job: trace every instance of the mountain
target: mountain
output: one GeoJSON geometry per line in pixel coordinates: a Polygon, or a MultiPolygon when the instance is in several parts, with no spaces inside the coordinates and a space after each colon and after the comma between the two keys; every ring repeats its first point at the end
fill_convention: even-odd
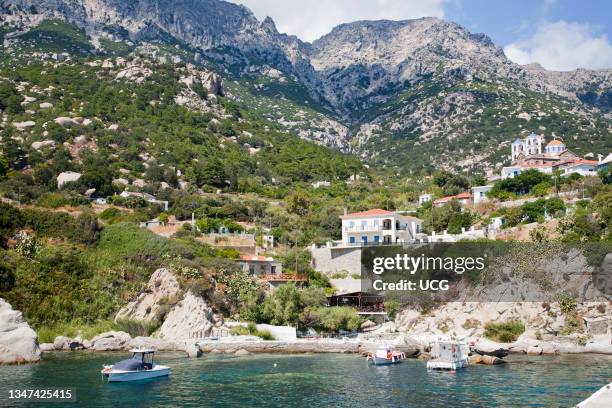
{"type": "Polygon", "coordinates": [[[378,165],[411,171],[436,167],[461,170],[498,168],[507,161],[506,148],[499,149],[520,134],[531,132],[560,137],[579,155],[605,153],[612,149],[612,70],[560,72],[551,72],[534,65],[520,66],[507,59],[502,50],[485,35],[471,33],[457,24],[433,18],[399,21],[361,21],[341,25],[311,44],[279,32],[270,18],[260,21],[245,7],[217,0],[141,0],[130,2],[115,0],[4,0],[0,5],[3,20],[24,32],[44,20],[61,19],[75,24],[90,37],[94,54],[124,42],[136,44],[154,41],[180,42],[196,54],[199,61],[226,77],[230,96],[300,137],[356,154],[378,165]]]}

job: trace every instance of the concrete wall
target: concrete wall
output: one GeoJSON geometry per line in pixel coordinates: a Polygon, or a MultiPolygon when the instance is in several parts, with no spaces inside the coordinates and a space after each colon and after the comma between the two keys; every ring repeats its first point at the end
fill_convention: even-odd
{"type": "Polygon", "coordinates": [[[309,249],[312,255],[313,268],[317,271],[324,273],[329,274],[345,271],[351,274],[356,273],[361,274],[361,247],[351,248],[332,248],[326,247],[320,248],[310,247],[309,249]]]}

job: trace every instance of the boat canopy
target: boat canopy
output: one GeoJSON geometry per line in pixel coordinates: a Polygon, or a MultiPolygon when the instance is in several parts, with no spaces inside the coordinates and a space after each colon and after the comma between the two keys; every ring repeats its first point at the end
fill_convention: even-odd
{"type": "Polygon", "coordinates": [[[113,369],[127,371],[140,371],[145,370],[145,365],[142,360],[138,360],[133,358],[129,359],[123,360],[113,364],[113,369]]]}

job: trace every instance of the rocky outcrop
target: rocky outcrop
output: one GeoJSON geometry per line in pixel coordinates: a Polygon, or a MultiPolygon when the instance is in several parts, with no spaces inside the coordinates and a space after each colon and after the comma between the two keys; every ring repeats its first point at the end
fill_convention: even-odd
{"type": "Polygon", "coordinates": [[[21,363],[36,362],[40,360],[41,353],[36,332],[32,329],[24,319],[21,312],[12,309],[11,305],[2,299],[0,299],[0,364],[16,364],[21,363]]]}
{"type": "Polygon", "coordinates": [[[65,336],[57,336],[53,343],[53,349],[58,351],[65,350],[81,350],[86,348],[84,342],[80,336],[74,338],[70,338],[65,336]]]}
{"type": "Polygon", "coordinates": [[[214,315],[212,310],[201,297],[196,296],[189,291],[182,300],[176,304],[172,310],[168,313],[164,322],[159,330],[159,335],[166,340],[182,341],[196,336],[201,337],[209,336],[213,326],[214,315]]]}
{"type": "Polygon", "coordinates": [[[130,335],[125,332],[114,332],[106,332],[101,334],[94,337],[90,340],[91,343],[90,348],[95,351],[110,351],[123,350],[130,342],[132,340],[130,335]]]}
{"type": "Polygon", "coordinates": [[[82,175],[82,174],[77,172],[67,171],[68,172],[63,172],[58,175],[57,178],[57,183],[58,189],[59,189],[65,184],[69,182],[75,182],[79,180],[82,175]]]}
{"type": "Polygon", "coordinates": [[[165,268],[159,268],[151,276],[148,283],[143,292],[139,294],[138,298],[119,310],[114,320],[122,319],[126,319],[150,321],[155,321],[162,317],[159,313],[166,313],[163,309],[169,307],[171,303],[175,302],[181,291],[178,281],[172,272],[165,268]]]}
{"type": "Polygon", "coordinates": [[[483,338],[481,338],[474,344],[473,348],[474,352],[480,355],[487,356],[492,356],[500,358],[506,357],[509,353],[508,349],[501,346],[499,344],[483,338]]]}

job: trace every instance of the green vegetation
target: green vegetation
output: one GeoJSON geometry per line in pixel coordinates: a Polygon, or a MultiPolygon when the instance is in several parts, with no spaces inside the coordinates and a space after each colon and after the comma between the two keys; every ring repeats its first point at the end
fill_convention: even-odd
{"type": "Polygon", "coordinates": [[[231,335],[251,335],[259,337],[264,340],[270,341],[271,340],[275,340],[275,337],[267,330],[258,330],[255,324],[251,322],[246,326],[236,326],[231,329],[230,332],[231,335]]]}
{"type": "Polygon", "coordinates": [[[517,320],[510,320],[498,323],[490,322],[485,325],[485,331],[484,336],[497,342],[507,343],[515,341],[521,334],[525,332],[525,325],[521,322],[517,320]]]}

